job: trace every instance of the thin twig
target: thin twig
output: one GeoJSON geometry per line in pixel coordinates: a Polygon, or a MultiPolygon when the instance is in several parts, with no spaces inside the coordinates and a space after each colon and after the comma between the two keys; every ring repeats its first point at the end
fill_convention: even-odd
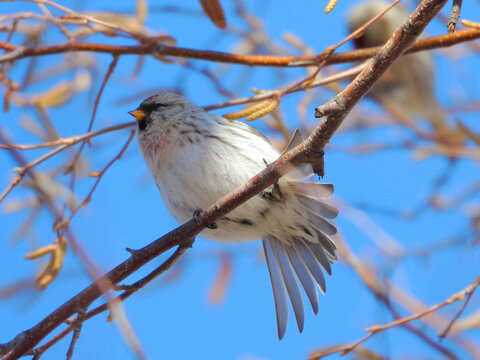
{"type": "Polygon", "coordinates": [[[461,13],[462,1],[464,0],[453,0],[452,8],[451,11],[447,25],[447,29],[449,33],[454,32],[459,18],[461,13]]]}
{"type": "Polygon", "coordinates": [[[72,358],[75,345],[79,337],[85,317],[86,314],[85,309],[81,308],[78,313],[76,318],[74,324],[72,324],[73,335],[66,355],[66,359],[69,360],[72,358]]]}
{"type": "MultiPolygon", "coordinates": [[[[98,92],[95,100],[91,118],[86,132],[91,132],[95,119],[100,100],[107,83],[116,67],[119,58],[118,55],[114,55],[112,61],[109,66],[109,67],[98,92]]],[[[74,165],[78,159],[84,147],[87,142],[91,147],[91,138],[87,138],[81,145],[80,147],[73,157],[73,159],[68,167],[68,168],[72,170],[73,177],[75,177],[75,172],[73,171],[74,165]]]]}
{"type": "Polygon", "coordinates": [[[58,18],[53,16],[46,6],[42,3],[37,1],[37,5],[42,11],[49,20],[54,23],[67,38],[69,42],[70,41],[73,40],[72,36],[70,33],[63,24],[58,18]]]}
{"type": "MultiPolygon", "coordinates": [[[[451,296],[447,299],[441,303],[434,305],[423,311],[409,316],[398,319],[397,320],[385,325],[375,325],[368,328],[365,330],[367,331],[376,333],[411,321],[425,316],[437,310],[453,303],[461,300],[467,297],[467,299],[464,304],[467,303],[476,288],[480,283],[480,277],[478,277],[476,281],[465,289],[451,296]]],[[[448,328],[452,327],[450,324],[448,328]]],[[[458,316],[454,317],[458,319],[458,316]]],[[[443,337],[441,334],[439,337],[443,337]]]]}
{"type": "MultiPolygon", "coordinates": [[[[84,52],[107,53],[114,55],[151,55],[168,56],[226,63],[231,63],[250,66],[293,67],[317,66],[322,60],[316,56],[310,57],[275,56],[234,54],[205,50],[200,50],[164,45],[159,46],[155,49],[150,45],[125,46],[78,42],[74,41],[64,44],[48,46],[28,47],[20,47],[0,40],[0,48],[10,52],[0,56],[0,62],[9,61],[30,57],[42,56],[70,52],[84,52]]],[[[475,29],[468,29],[457,32],[418,40],[406,54],[432,49],[448,47],[480,38],[480,31],[475,29]]],[[[380,48],[376,47],[356,50],[330,55],[325,65],[363,61],[375,56],[380,48]]]]}
{"type": "Polygon", "coordinates": [[[455,322],[459,317],[462,313],[468,304],[475,291],[480,284],[480,275],[473,284],[463,291],[463,294],[459,294],[460,297],[459,300],[463,299],[466,295],[466,299],[458,311],[449,323],[445,330],[441,332],[438,336],[440,338],[444,338],[447,336],[455,322]]]}
{"type": "Polygon", "coordinates": [[[107,164],[101,171],[95,174],[96,180],[94,184],[91,189],[82,202],[79,203],[71,212],[69,216],[61,222],[55,225],[55,230],[57,231],[63,228],[68,227],[72,219],[79,210],[90,202],[92,197],[93,193],[99,184],[101,180],[104,175],[108,170],[116,161],[120,160],[126,150],[133,139],[135,134],[135,130],[131,130],[130,136],[128,138],[126,142],[117,155],[110,161],[107,164]]]}
{"type": "Polygon", "coordinates": [[[362,69],[368,64],[366,62],[343,71],[334,74],[327,77],[315,80],[310,84],[306,84],[303,80],[301,85],[296,87],[290,86],[276,90],[266,91],[251,97],[238,98],[223,102],[202,107],[206,110],[211,110],[234,106],[251,103],[274,98],[279,96],[281,94],[285,95],[289,93],[293,93],[303,91],[339,81],[350,79],[359,74],[362,69]]]}
{"type": "Polygon", "coordinates": [[[135,126],[137,123],[137,121],[130,122],[121,124],[108,127],[95,131],[87,133],[66,138],[61,138],[57,140],[45,142],[40,144],[0,144],[0,149],[9,149],[28,150],[35,149],[65,145],[72,146],[78,143],[91,138],[104,134],[135,126]]]}

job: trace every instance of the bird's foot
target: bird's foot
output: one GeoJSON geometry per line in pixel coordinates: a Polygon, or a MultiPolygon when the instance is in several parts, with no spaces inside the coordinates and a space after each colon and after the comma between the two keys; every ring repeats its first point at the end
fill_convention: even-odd
{"type": "Polygon", "coordinates": [[[265,190],[260,193],[260,196],[265,199],[274,202],[281,202],[284,200],[284,196],[282,192],[278,183],[274,183],[271,190],[265,190]]]}
{"type": "MultiPolygon", "coordinates": [[[[261,197],[262,197],[268,200],[278,202],[282,202],[284,198],[283,193],[282,193],[279,185],[276,181],[272,186],[273,186],[273,190],[265,190],[260,193],[261,197]]],[[[266,167],[270,165],[269,164],[263,157],[263,161],[266,167]]]]}
{"type": "Polygon", "coordinates": [[[198,210],[195,210],[193,215],[196,220],[201,223],[205,225],[206,228],[211,229],[213,230],[218,228],[217,224],[216,223],[208,224],[204,224],[202,220],[201,219],[202,210],[200,209],[196,209],[198,210]]]}

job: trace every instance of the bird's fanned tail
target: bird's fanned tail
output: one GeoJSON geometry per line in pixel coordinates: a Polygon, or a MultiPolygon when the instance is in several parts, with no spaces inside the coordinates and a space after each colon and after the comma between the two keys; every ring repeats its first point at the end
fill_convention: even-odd
{"type": "Polygon", "coordinates": [[[335,250],[336,246],[330,236],[336,234],[336,228],[325,219],[334,219],[338,214],[338,210],[334,207],[321,201],[331,196],[333,189],[332,184],[300,183],[291,182],[290,185],[293,189],[297,197],[307,210],[312,232],[310,237],[302,237],[296,236],[290,239],[279,239],[271,235],[267,236],[263,240],[264,251],[268,266],[273,290],[277,318],[278,336],[281,340],[285,333],[289,316],[288,299],[290,299],[300,333],[303,329],[305,313],[303,299],[300,287],[301,283],[315,315],[319,311],[317,286],[324,295],[326,291],[326,283],[322,268],[331,276],[331,263],[336,262],[335,250]]]}

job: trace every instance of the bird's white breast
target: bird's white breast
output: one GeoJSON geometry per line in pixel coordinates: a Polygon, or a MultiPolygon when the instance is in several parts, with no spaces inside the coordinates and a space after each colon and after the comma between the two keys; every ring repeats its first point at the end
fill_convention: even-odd
{"type": "MultiPolygon", "coordinates": [[[[209,116],[199,125],[201,133],[196,132],[195,127],[184,124],[169,132],[168,139],[159,139],[163,147],[151,154],[143,153],[148,165],[155,178],[156,184],[167,207],[179,222],[185,222],[192,218],[194,211],[206,208],[265,168],[267,164],[275,160],[279,155],[278,151],[268,142],[242,124],[236,123],[204,113],[209,116]]],[[[227,215],[238,222],[222,222],[217,230],[205,230],[203,234],[207,237],[222,241],[241,240],[256,240],[265,234],[265,225],[259,223],[259,209],[266,206],[260,197],[255,197],[227,215]],[[251,221],[255,225],[247,226],[240,221],[251,221]]]]}

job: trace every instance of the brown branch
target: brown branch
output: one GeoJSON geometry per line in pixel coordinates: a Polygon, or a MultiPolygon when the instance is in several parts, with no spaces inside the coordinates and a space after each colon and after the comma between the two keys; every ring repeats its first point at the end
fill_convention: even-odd
{"type": "MultiPolygon", "coordinates": [[[[391,328],[411,321],[425,316],[444,307],[453,303],[461,300],[467,297],[467,299],[464,304],[468,302],[468,300],[473,294],[473,293],[480,283],[480,277],[478,277],[474,283],[469,286],[465,289],[451,296],[447,299],[441,303],[432,306],[425,310],[415,314],[405,317],[398,319],[397,320],[385,325],[375,325],[366,329],[367,331],[375,333],[386,330],[391,328]]],[[[439,335],[439,337],[443,337],[445,335],[439,335]]],[[[454,317],[458,319],[458,316],[454,317]]],[[[451,327],[451,325],[448,326],[451,327]]]]}
{"type": "MultiPolygon", "coordinates": [[[[123,301],[142,288],[157,277],[172,267],[176,263],[189,247],[191,247],[193,243],[193,239],[191,240],[179,245],[173,254],[163,263],[153,271],[142,279],[131,285],[129,289],[112,300],[114,301],[123,301]]],[[[53,338],[43,345],[33,350],[32,354],[36,356],[44,353],[48,349],[74,330],[77,323],[80,319],[78,317],[69,324],[69,326],[53,338]]],[[[107,302],[86,313],[82,321],[85,321],[99,314],[109,310],[109,302],[107,302]]]]}
{"type": "Polygon", "coordinates": [[[449,33],[454,32],[459,18],[460,16],[462,4],[462,0],[454,0],[452,6],[451,12],[448,21],[447,25],[447,29],[449,33]]]}
{"type": "Polygon", "coordinates": [[[196,217],[141,249],[133,252],[132,256],[59,307],[33,327],[17,336],[12,344],[4,344],[1,348],[11,350],[2,359],[7,360],[17,359],[29,351],[52,331],[82,307],[87,308],[107,290],[98,286],[99,281],[105,284],[117,284],[145,264],[174,246],[182,244],[193,238],[204,229],[206,224],[211,224],[257,194],[262,190],[276,182],[294,166],[307,162],[311,163],[317,173],[323,173],[323,149],[342,122],[346,115],[353,107],[369,90],[393,62],[407,50],[444,4],[447,0],[423,0],[419,6],[394,34],[387,43],[349,86],[325,105],[317,108],[317,116],[323,113],[330,113],[312,133],[308,139],[269,165],[261,172],[216,202],[196,217]]]}
{"type": "Polygon", "coordinates": [[[449,323],[445,330],[441,332],[438,336],[440,337],[438,338],[443,338],[447,336],[455,322],[459,317],[462,313],[468,304],[475,291],[480,284],[480,275],[473,284],[472,284],[466,289],[460,293],[456,294],[451,297],[458,297],[459,300],[463,299],[465,296],[467,297],[465,301],[453,318],[449,323]]]}
{"type": "MultiPolygon", "coordinates": [[[[167,56],[182,58],[196,59],[215,62],[230,63],[251,66],[294,67],[316,66],[323,61],[322,55],[301,57],[235,54],[206,50],[200,50],[164,45],[165,44],[128,46],[78,42],[74,41],[64,44],[48,46],[28,47],[23,47],[0,41],[0,48],[8,51],[7,53],[0,55],[0,63],[31,57],[50,55],[68,52],[83,52],[106,53],[114,55],[144,55],[167,56]]],[[[452,33],[418,40],[407,53],[411,53],[438,48],[443,48],[480,38],[480,31],[475,29],[468,29],[452,33]]],[[[366,60],[376,55],[380,48],[361,49],[330,55],[324,65],[355,62],[366,60]]]]}

